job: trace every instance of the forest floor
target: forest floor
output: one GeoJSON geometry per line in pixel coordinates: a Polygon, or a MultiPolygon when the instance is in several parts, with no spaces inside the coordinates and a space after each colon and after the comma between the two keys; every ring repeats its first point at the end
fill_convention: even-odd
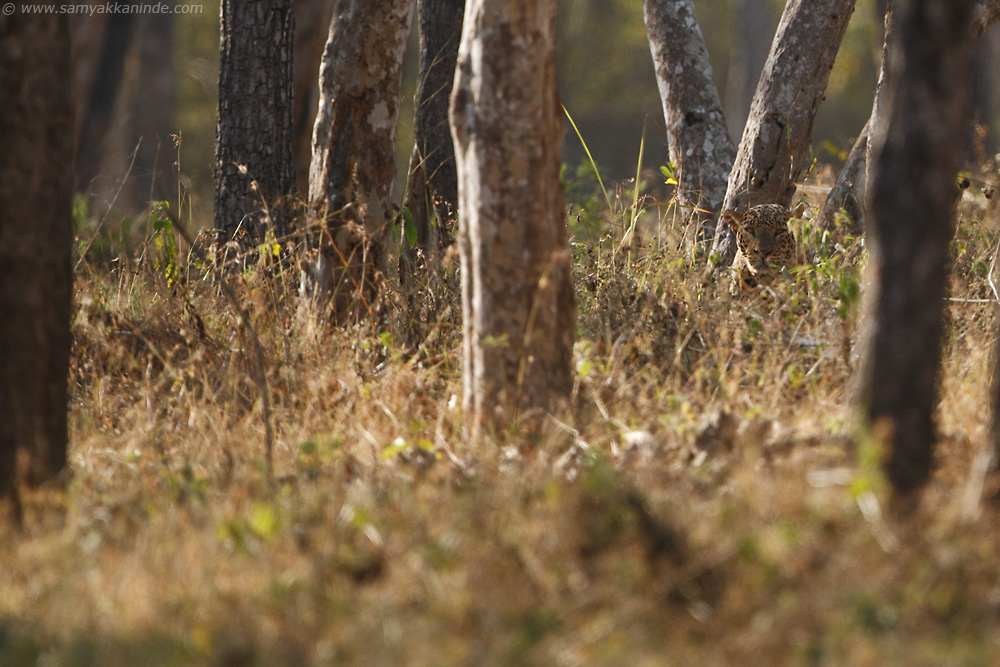
{"type": "Polygon", "coordinates": [[[453,267],[427,276],[403,295],[391,277],[378,325],[304,334],[296,321],[296,272],[249,269],[231,279],[263,345],[270,402],[266,415],[251,349],[236,312],[155,215],[146,237],[126,250],[116,235],[81,221],[71,379],[71,476],[64,488],[26,492],[24,530],[0,527],[0,665],[993,665],[1000,664],[1000,511],[975,466],[986,439],[990,358],[998,328],[989,274],[998,236],[990,201],[970,191],[959,208],[948,316],[936,470],[918,509],[895,512],[879,467],[881,452],[853,427],[850,394],[860,309],[862,242],[845,231],[821,232],[807,220],[795,222],[804,264],[749,300],[729,296],[727,275],[705,278],[705,259],[685,253],[672,208],[648,198],[613,197],[608,215],[574,220],[579,333],[572,404],[530,444],[514,428],[496,442],[468,443],[462,436],[459,293],[453,267]],[[620,251],[621,225],[641,209],[642,232],[620,251]],[[273,425],[273,476],[266,466],[265,418],[273,425]]]}

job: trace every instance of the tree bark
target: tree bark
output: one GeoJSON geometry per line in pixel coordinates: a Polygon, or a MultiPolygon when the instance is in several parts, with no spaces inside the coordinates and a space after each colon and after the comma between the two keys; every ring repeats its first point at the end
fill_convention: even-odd
{"type": "Polygon", "coordinates": [[[290,0],[223,0],[220,54],[219,103],[216,156],[215,225],[217,230],[217,245],[220,249],[235,239],[242,251],[261,243],[269,226],[279,239],[288,233],[287,197],[294,189],[292,154],[292,55],[294,26],[290,0]]]}
{"type": "Polygon", "coordinates": [[[904,496],[920,487],[930,475],[935,428],[934,411],[937,404],[944,303],[948,265],[948,246],[953,233],[951,214],[958,191],[955,184],[964,127],[969,118],[970,105],[972,41],[969,37],[972,0],[894,0],[893,28],[889,40],[883,122],[873,127],[869,188],[868,248],[871,285],[866,294],[866,309],[871,317],[865,337],[859,401],[860,411],[873,436],[886,445],[888,478],[897,492],[904,496]]]}
{"type": "MultiPolygon", "coordinates": [[[[754,98],[750,114],[730,177],[723,210],[744,211],[755,205],[773,203],[789,206],[795,190],[795,185],[808,156],[815,114],[822,100],[833,64],[855,4],[854,0],[788,0],[754,98]]],[[[712,249],[720,264],[730,264],[737,251],[734,234],[720,221],[717,227],[712,249]]]]}
{"type": "Polygon", "coordinates": [[[973,33],[976,37],[980,36],[995,23],[1000,19],[1000,0],[979,0],[975,3],[973,17],[973,33]]]}
{"type": "Polygon", "coordinates": [[[735,149],[729,136],[702,33],[698,26],[691,0],[644,0],[644,16],[660,94],[662,101],[671,157],[678,170],[678,191],[680,204],[687,212],[686,217],[694,231],[689,237],[698,241],[712,232],[711,221],[719,214],[726,192],[728,175],[734,161],[735,149]]]}
{"type": "MultiPolygon", "coordinates": [[[[882,0],[884,23],[880,71],[871,115],[864,130],[852,149],[851,153],[825,203],[821,223],[828,227],[832,222],[832,216],[842,205],[837,202],[862,202],[866,200],[865,187],[866,175],[871,151],[868,140],[873,133],[873,126],[885,121],[880,109],[884,104],[883,100],[885,87],[888,38],[892,32],[892,1],[882,0]]],[[[971,39],[979,37],[1000,18],[1000,0],[980,0],[974,6],[971,39]]],[[[846,208],[849,215],[853,217],[852,230],[857,231],[863,229],[863,207],[859,206],[856,211],[846,208]]]]}
{"type": "Polygon", "coordinates": [[[312,136],[319,98],[319,71],[334,4],[326,0],[293,0],[293,9],[295,24],[293,82],[293,157],[297,191],[307,194],[310,164],[312,157],[312,136]]]}
{"type": "Polygon", "coordinates": [[[16,451],[22,447],[30,453],[28,483],[40,483],[58,474],[66,465],[67,437],[67,382],[70,348],[72,214],[73,112],[71,107],[68,21],[64,14],[17,14],[0,17],[0,115],[0,251],[0,467],[0,498],[16,496],[16,451]]]}
{"type": "Polygon", "coordinates": [[[396,170],[394,162],[397,120],[399,111],[402,64],[415,0],[337,0],[320,71],[320,100],[314,131],[309,195],[310,216],[318,222],[310,223],[308,256],[303,263],[301,288],[303,315],[315,315],[328,309],[333,320],[341,323],[371,314],[376,293],[376,277],[384,268],[384,250],[392,215],[391,192],[396,170]]]}
{"type": "Polygon", "coordinates": [[[469,0],[450,109],[459,177],[460,249],[464,332],[463,350],[464,404],[473,421],[473,435],[494,432],[514,422],[530,434],[536,430],[545,414],[556,410],[572,389],[572,350],[575,332],[575,306],[562,191],[559,182],[559,152],[562,130],[562,117],[555,82],[555,32],[556,0],[511,0],[501,3],[484,0],[469,0]]]}
{"type": "Polygon", "coordinates": [[[865,181],[870,129],[868,120],[853,145],[833,187],[825,199],[818,222],[820,226],[826,229],[833,229],[837,214],[842,211],[846,217],[848,231],[853,234],[860,234],[863,229],[864,216],[861,202],[865,191],[865,181]]]}
{"type": "Polygon", "coordinates": [[[414,148],[410,163],[407,190],[403,204],[412,214],[417,234],[417,245],[430,255],[449,240],[445,225],[456,218],[458,199],[457,171],[448,117],[448,104],[453,84],[464,13],[465,0],[420,0],[418,4],[420,39],[420,56],[417,93],[415,97],[414,148]]]}

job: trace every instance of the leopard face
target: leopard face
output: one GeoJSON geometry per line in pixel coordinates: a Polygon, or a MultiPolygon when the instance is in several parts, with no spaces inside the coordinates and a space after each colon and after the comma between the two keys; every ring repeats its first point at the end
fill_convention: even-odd
{"type": "Polygon", "coordinates": [[[731,210],[724,211],[723,220],[734,232],[736,236],[738,251],[733,263],[734,275],[734,287],[740,291],[762,284],[769,284],[780,271],[794,261],[794,240],[787,225],[791,213],[784,206],[773,204],[754,206],[744,214],[731,210]]]}

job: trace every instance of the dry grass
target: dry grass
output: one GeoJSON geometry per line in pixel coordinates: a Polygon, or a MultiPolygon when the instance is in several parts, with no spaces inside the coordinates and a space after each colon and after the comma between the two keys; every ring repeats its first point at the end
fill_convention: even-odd
{"type": "MultiPolygon", "coordinates": [[[[569,412],[549,425],[542,442],[467,443],[463,438],[456,280],[446,273],[386,301],[380,326],[302,336],[295,319],[294,275],[247,271],[235,281],[266,349],[275,439],[273,483],[264,465],[262,405],[238,320],[215,286],[192,265],[168,286],[163,243],[151,243],[110,265],[85,259],[78,270],[72,378],[72,479],[64,491],[41,490],[26,496],[26,530],[0,538],[0,663],[7,665],[369,664],[374,665],[711,665],[715,664],[988,665],[1000,663],[1000,529],[996,507],[967,501],[972,461],[984,442],[989,355],[995,330],[995,303],[951,302],[941,414],[939,468],[916,515],[877,514],[885,493],[874,451],[851,437],[848,394],[857,311],[854,289],[862,256],[858,240],[798,227],[814,263],[753,300],[739,301],[702,274],[703,259],[684,256],[668,212],[648,207],[646,246],[614,254],[621,230],[576,248],[580,333],[577,386],[569,412]]],[[[957,299],[987,299],[986,270],[996,239],[974,206],[963,207],[952,290],[957,299]]]]}

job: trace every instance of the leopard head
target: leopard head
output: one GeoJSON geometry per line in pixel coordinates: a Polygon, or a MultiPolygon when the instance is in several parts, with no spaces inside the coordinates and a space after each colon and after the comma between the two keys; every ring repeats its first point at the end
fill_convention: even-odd
{"type": "Polygon", "coordinates": [[[755,206],[745,213],[729,210],[725,211],[722,218],[724,223],[735,233],[740,256],[733,265],[746,270],[756,279],[769,279],[793,259],[794,242],[787,225],[790,215],[789,209],[779,205],[769,204],[755,206]]]}

